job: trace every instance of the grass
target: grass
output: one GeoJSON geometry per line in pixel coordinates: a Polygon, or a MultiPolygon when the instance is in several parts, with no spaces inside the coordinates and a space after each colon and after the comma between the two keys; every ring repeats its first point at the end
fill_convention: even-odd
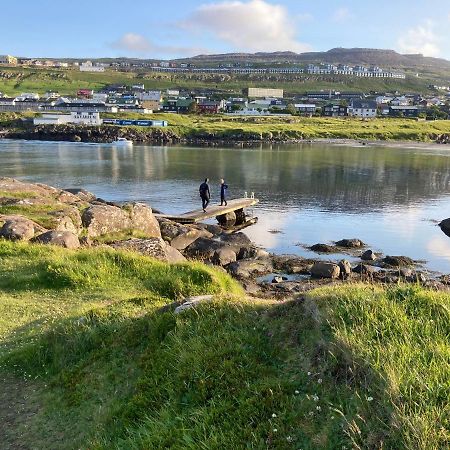
{"type": "Polygon", "coordinates": [[[20,414],[7,444],[20,443],[34,448],[145,449],[208,449],[239,448],[260,449],[373,448],[448,449],[450,438],[448,421],[450,305],[449,294],[424,291],[417,287],[398,286],[387,289],[364,285],[324,288],[310,293],[306,299],[282,303],[244,299],[240,287],[222,272],[194,263],[169,266],[141,256],[101,249],[72,252],[61,249],[0,241],[0,365],[0,374],[10,381],[2,388],[11,387],[11,377],[28,395],[27,402],[37,410],[23,421],[20,414]],[[215,301],[177,316],[163,306],[185,295],[215,293],[215,301]]]}

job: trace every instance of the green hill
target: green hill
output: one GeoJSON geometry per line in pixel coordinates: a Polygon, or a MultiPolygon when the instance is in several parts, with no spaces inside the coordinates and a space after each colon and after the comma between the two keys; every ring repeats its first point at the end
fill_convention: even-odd
{"type": "Polygon", "coordinates": [[[317,290],[288,303],[244,298],[240,287],[224,273],[193,262],[171,266],[139,256],[102,249],[74,251],[0,241],[0,358],[2,382],[0,386],[0,420],[8,425],[2,436],[3,448],[72,449],[217,449],[240,448],[267,449],[299,449],[373,448],[445,449],[450,443],[448,407],[449,377],[449,295],[401,286],[385,289],[363,284],[317,290]],[[167,305],[190,294],[215,293],[215,301],[177,315],[167,305]]]}
{"type": "Polygon", "coordinates": [[[62,95],[75,95],[79,88],[84,88],[97,90],[109,84],[144,84],[147,89],[160,89],[175,88],[202,91],[208,90],[223,96],[236,95],[241,95],[243,88],[250,86],[272,87],[283,88],[288,95],[303,94],[307,91],[324,89],[347,90],[366,92],[376,91],[381,92],[405,92],[430,93],[429,85],[439,83],[442,78],[439,74],[428,72],[417,78],[415,71],[410,71],[405,80],[389,79],[377,79],[332,75],[284,74],[252,74],[248,75],[228,74],[180,73],[163,73],[147,71],[128,72],[108,71],[101,73],[91,73],[74,70],[48,68],[0,67],[0,91],[7,95],[16,95],[22,92],[37,92],[42,94],[49,90],[57,91],[62,95]]]}

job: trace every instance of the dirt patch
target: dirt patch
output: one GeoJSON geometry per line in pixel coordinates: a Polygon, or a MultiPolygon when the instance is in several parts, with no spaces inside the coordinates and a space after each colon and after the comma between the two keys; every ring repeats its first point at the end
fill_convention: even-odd
{"type": "Polygon", "coordinates": [[[36,400],[37,383],[30,381],[26,381],[9,374],[1,374],[0,375],[0,446],[3,450],[27,450],[32,448],[29,443],[29,436],[24,436],[28,425],[39,410],[40,406],[36,400]]]}

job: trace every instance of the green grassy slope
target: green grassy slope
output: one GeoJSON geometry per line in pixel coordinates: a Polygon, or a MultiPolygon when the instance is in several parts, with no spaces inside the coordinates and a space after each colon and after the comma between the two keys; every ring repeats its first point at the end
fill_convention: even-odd
{"type": "Polygon", "coordinates": [[[73,95],[81,88],[99,89],[111,83],[122,83],[130,85],[134,83],[144,84],[147,89],[183,88],[188,89],[210,89],[228,95],[241,93],[243,88],[249,86],[275,87],[285,89],[287,94],[300,94],[310,90],[327,89],[344,90],[353,90],[365,92],[376,91],[383,92],[387,91],[412,92],[424,93],[429,92],[428,85],[438,82],[428,76],[418,78],[414,75],[408,75],[405,80],[385,79],[365,79],[356,77],[336,76],[299,75],[295,76],[283,75],[260,75],[186,74],[176,74],[152,72],[125,72],[107,71],[103,73],[91,73],[74,70],[48,68],[0,67],[0,91],[8,95],[13,95],[23,92],[33,92],[44,93],[48,90],[53,90],[66,95],[73,95]]]}
{"type": "Polygon", "coordinates": [[[0,384],[0,396],[14,406],[14,386],[25,392],[34,414],[17,413],[5,442],[12,449],[16,443],[34,448],[213,449],[233,448],[276,449],[394,448],[443,449],[449,445],[448,401],[449,337],[449,296],[401,286],[387,290],[362,285],[317,290],[303,300],[285,303],[244,300],[240,288],[227,275],[196,263],[169,267],[143,257],[104,250],[67,251],[24,244],[14,245],[0,241],[0,337],[0,374],[6,381],[0,384]],[[214,302],[176,316],[160,307],[184,295],[209,292],[217,294],[214,302]]]}

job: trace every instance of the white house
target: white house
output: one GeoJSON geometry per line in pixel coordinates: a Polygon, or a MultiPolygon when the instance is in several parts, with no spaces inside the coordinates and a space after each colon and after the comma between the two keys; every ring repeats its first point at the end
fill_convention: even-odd
{"type": "Polygon", "coordinates": [[[44,114],[40,117],[34,118],[34,125],[58,125],[67,124],[90,125],[101,125],[103,122],[98,112],[89,112],[80,111],[76,112],[72,112],[68,114],[44,114]]]}
{"type": "Polygon", "coordinates": [[[21,93],[20,96],[16,97],[16,101],[22,101],[31,100],[35,101],[40,99],[40,98],[39,94],[35,93],[21,93]]]}
{"type": "Polygon", "coordinates": [[[105,71],[105,67],[100,65],[92,65],[94,64],[90,61],[86,61],[79,66],[79,70],[83,72],[103,72],[105,71]]]}
{"type": "Polygon", "coordinates": [[[377,105],[376,101],[368,100],[353,100],[349,109],[349,115],[357,117],[368,118],[375,118],[377,115],[377,105]]]}

